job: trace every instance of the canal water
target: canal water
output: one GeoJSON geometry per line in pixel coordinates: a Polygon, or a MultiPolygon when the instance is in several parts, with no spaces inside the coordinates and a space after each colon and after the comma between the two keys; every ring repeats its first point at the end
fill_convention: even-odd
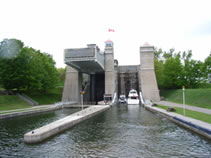
{"type": "Polygon", "coordinates": [[[9,157],[34,158],[59,158],[78,157],[115,158],[119,157],[124,158],[166,158],[173,157],[177,158],[192,157],[211,157],[211,142],[205,138],[180,127],[163,117],[152,113],[139,106],[130,105],[117,105],[107,111],[84,122],[74,127],[39,144],[32,145],[24,144],[23,139],[24,133],[66,116],[78,110],[76,109],[65,109],[38,115],[28,117],[16,118],[4,121],[0,121],[0,157],[5,158],[9,157]]]}

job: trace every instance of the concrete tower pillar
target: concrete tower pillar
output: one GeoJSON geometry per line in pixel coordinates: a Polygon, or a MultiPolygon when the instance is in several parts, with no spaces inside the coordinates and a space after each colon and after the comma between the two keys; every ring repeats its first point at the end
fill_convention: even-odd
{"type": "Polygon", "coordinates": [[[124,77],[124,73],[120,73],[120,84],[121,94],[125,94],[126,96],[125,87],[125,82],[124,77]]]}
{"type": "Polygon", "coordinates": [[[82,89],[82,73],[79,72],[75,69],[70,66],[67,65],[66,76],[64,86],[62,98],[62,102],[68,102],[73,101],[79,103],[80,103],[80,92],[82,89]]]}
{"type": "Polygon", "coordinates": [[[109,94],[113,95],[115,91],[115,78],[114,65],[114,61],[113,46],[113,42],[109,40],[105,42],[105,53],[104,51],[105,59],[104,63],[105,75],[105,94],[109,94]]]}
{"type": "Polygon", "coordinates": [[[96,75],[94,74],[90,74],[90,89],[91,99],[90,97],[91,101],[95,101],[95,82],[96,80],[95,79],[96,75]]]}
{"type": "Polygon", "coordinates": [[[142,93],[145,100],[150,100],[154,102],[159,101],[160,101],[160,98],[158,89],[157,82],[154,70],[154,47],[149,45],[150,44],[145,43],[143,47],[142,45],[140,48],[140,71],[141,89],[142,93]]]}

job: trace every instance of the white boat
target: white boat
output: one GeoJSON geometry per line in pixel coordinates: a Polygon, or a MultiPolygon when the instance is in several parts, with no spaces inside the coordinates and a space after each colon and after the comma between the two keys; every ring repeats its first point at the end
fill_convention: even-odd
{"type": "Polygon", "coordinates": [[[133,89],[129,91],[128,99],[127,103],[128,101],[128,104],[137,104],[135,105],[139,104],[139,98],[138,94],[136,90],[133,89]]]}
{"type": "Polygon", "coordinates": [[[122,104],[123,104],[127,103],[126,96],[124,95],[120,95],[119,99],[119,103],[122,104]]]}

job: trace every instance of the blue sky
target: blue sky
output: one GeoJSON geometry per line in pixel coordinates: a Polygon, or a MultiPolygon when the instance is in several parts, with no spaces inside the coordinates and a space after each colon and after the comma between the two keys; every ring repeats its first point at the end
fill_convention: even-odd
{"type": "Polygon", "coordinates": [[[86,47],[86,44],[95,43],[103,50],[105,41],[110,38],[114,43],[115,58],[118,59],[121,65],[139,64],[139,47],[146,42],[156,47],[166,50],[174,48],[178,51],[182,51],[193,50],[193,59],[203,60],[208,56],[211,50],[211,13],[210,8],[211,4],[211,0],[120,0],[42,0],[0,0],[0,13],[1,17],[0,30],[0,40],[7,38],[16,38],[22,40],[26,45],[53,55],[58,67],[64,67],[63,56],[63,50],[67,48],[75,48],[86,47]],[[115,33],[109,33],[108,28],[114,29],[115,33]]]}

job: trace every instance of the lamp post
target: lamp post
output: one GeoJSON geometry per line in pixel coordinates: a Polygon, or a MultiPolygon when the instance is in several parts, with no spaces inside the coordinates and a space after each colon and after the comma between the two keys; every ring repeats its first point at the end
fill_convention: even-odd
{"type": "Polygon", "coordinates": [[[185,86],[182,86],[183,94],[183,106],[184,116],[186,116],[185,105],[185,86]]]}

